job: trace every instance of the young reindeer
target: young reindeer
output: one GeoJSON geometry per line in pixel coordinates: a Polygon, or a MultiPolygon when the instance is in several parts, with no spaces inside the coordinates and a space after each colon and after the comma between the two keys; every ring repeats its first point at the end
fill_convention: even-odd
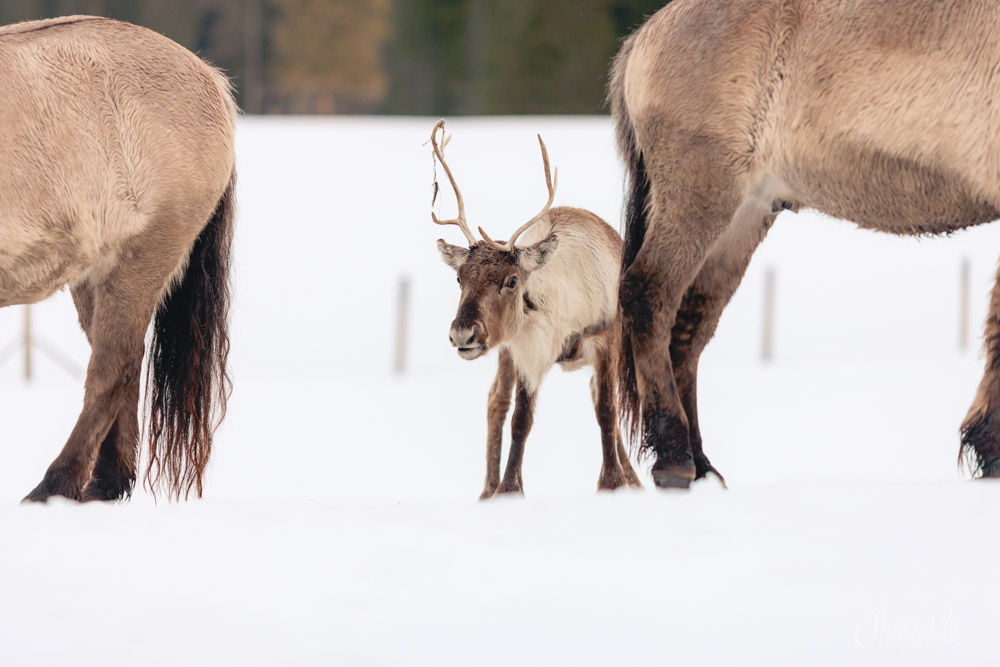
{"type": "Polygon", "coordinates": [[[504,493],[523,493],[521,468],[525,441],[532,425],[536,394],[543,378],[556,362],[567,371],[589,365],[595,368],[590,388],[601,432],[603,461],[597,488],[605,491],[626,485],[642,487],[625,451],[619,430],[615,391],[615,363],[617,347],[617,288],[622,239],[606,222],[588,211],[566,207],[551,208],[557,182],[551,177],[546,146],[539,136],[549,197],[541,212],[519,228],[507,242],[495,242],[479,227],[483,240],[478,242],[467,226],[463,198],[442,151],[448,142],[441,119],[432,130],[431,142],[436,160],[440,162],[454,190],[458,207],[458,218],[440,221],[434,213],[430,215],[436,224],[459,226],[469,243],[468,248],[437,242],[443,260],[457,272],[461,293],[457,316],[451,325],[449,338],[461,358],[473,361],[495,348],[499,349],[498,371],[488,399],[487,474],[480,500],[504,493]],[[512,423],[512,441],[502,482],[499,476],[503,426],[515,385],[515,405],[512,423]],[[437,136],[439,130],[443,140],[439,147],[437,136]]]}

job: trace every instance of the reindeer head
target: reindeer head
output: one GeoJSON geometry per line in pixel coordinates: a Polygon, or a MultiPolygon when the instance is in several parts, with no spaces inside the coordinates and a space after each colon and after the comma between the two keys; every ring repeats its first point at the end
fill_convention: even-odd
{"type": "Polygon", "coordinates": [[[464,201],[453,175],[444,158],[443,151],[451,137],[444,138],[440,147],[437,141],[438,129],[444,137],[444,119],[435,124],[431,139],[435,157],[441,164],[455,192],[458,205],[458,218],[450,220],[439,220],[433,212],[432,219],[438,225],[458,225],[469,242],[468,248],[448,244],[440,238],[437,245],[444,261],[457,272],[461,293],[457,315],[451,325],[449,339],[463,359],[472,360],[510,339],[522,322],[524,309],[534,307],[525,289],[530,274],[546,263],[558,246],[558,238],[553,234],[530,246],[517,248],[514,243],[522,233],[544,217],[553,202],[557,182],[550,174],[548,154],[544,143],[539,136],[549,196],[546,205],[539,213],[519,228],[507,242],[495,242],[479,227],[483,240],[479,242],[469,230],[465,216],[464,201]]]}

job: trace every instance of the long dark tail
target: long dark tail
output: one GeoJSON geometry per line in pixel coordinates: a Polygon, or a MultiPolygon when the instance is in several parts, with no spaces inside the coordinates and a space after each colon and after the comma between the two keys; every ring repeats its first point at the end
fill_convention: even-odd
{"type": "Polygon", "coordinates": [[[179,284],[170,292],[155,314],[148,361],[146,402],[149,416],[149,459],[146,475],[146,486],[155,494],[157,488],[165,489],[169,499],[187,498],[193,489],[200,498],[203,490],[203,475],[211,453],[214,432],[224,417],[232,385],[227,368],[230,345],[228,327],[231,251],[235,211],[235,171],[213,214],[192,248],[188,267],[179,284]]]}
{"type": "Polygon", "coordinates": [[[619,307],[620,339],[618,363],[618,384],[617,391],[620,418],[624,423],[630,454],[635,449],[634,443],[641,440],[642,430],[641,408],[633,349],[632,320],[623,312],[622,305],[627,299],[624,289],[627,271],[633,264],[644,241],[646,233],[650,187],[643,156],[638,146],[634,126],[626,105],[624,86],[624,74],[631,48],[631,39],[627,39],[623,44],[612,65],[608,93],[608,99],[615,124],[618,150],[626,168],[627,192],[622,233],[624,244],[621,262],[619,289],[619,307]]]}

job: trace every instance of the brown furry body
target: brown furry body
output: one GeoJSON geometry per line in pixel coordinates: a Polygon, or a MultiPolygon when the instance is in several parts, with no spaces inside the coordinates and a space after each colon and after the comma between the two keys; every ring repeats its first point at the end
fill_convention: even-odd
{"type": "Polygon", "coordinates": [[[26,500],[43,501],[54,494],[74,499],[114,499],[130,495],[136,478],[139,384],[146,329],[155,315],[150,364],[150,476],[154,483],[162,472],[170,496],[201,492],[203,471],[211,448],[213,410],[224,408],[227,384],[226,369],[229,248],[234,208],[233,128],[236,111],[227,79],[179,45],[151,31],[102,18],[78,16],[0,27],[0,146],[5,147],[0,172],[0,306],[33,303],[68,285],[93,352],[88,368],[83,410],[64,448],[26,500]]]}
{"type": "MultiPolygon", "coordinates": [[[[609,93],[621,152],[629,170],[630,189],[619,299],[623,313],[622,397],[646,451],[655,454],[654,478],[661,486],[684,486],[712,469],[702,450],[695,398],[698,360],[753,253],[782,208],[810,207],[855,222],[862,227],[899,234],[945,233],[1000,218],[1000,79],[994,73],[1000,69],[1000,8],[990,0],[853,0],[676,0],[655,15],[624,43],[613,65],[609,93]]],[[[963,428],[963,449],[981,475],[1000,476],[1000,285],[995,290],[986,334],[987,371],[963,428]]]]}

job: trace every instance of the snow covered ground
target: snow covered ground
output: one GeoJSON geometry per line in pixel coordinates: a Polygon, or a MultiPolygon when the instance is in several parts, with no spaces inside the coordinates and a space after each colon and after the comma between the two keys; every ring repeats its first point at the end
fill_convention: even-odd
{"type": "MultiPolygon", "coordinates": [[[[231,664],[235,665],[706,664],[994,664],[1000,615],[995,574],[1000,484],[965,481],[956,466],[957,430],[982,373],[977,340],[1000,247],[1000,225],[923,242],[879,236],[809,213],[784,214],[761,248],[702,362],[699,399],[707,452],[730,483],[728,492],[704,481],[687,493],[594,493],[601,457],[585,373],[552,373],[543,386],[524,464],[526,498],[476,504],[484,471],[485,403],[496,360],[460,361],[445,339],[458,297],[453,274],[436,256],[435,238],[462,241],[458,229],[433,227],[429,219],[431,162],[426,140],[435,119],[242,119],[239,129],[240,213],[232,355],[236,387],[201,502],[157,505],[141,490],[127,506],[17,505],[59,450],[79,411],[83,381],[38,351],[31,385],[19,379],[19,358],[2,352],[18,336],[22,309],[0,311],[0,502],[0,665],[231,664]],[[408,372],[391,374],[396,289],[403,276],[412,283],[408,372]],[[759,362],[764,274],[770,268],[777,279],[776,360],[759,362]],[[971,268],[973,348],[959,350],[960,265],[964,258],[971,268]]],[[[534,133],[542,132],[561,177],[557,203],[589,208],[617,226],[622,178],[614,154],[610,122],[602,117],[449,120],[449,158],[465,194],[470,221],[501,237],[536,212],[546,197],[534,133]]],[[[79,370],[88,352],[67,292],[31,310],[36,333],[79,370]]],[[[446,188],[439,212],[450,217],[455,203],[446,188]]]]}

